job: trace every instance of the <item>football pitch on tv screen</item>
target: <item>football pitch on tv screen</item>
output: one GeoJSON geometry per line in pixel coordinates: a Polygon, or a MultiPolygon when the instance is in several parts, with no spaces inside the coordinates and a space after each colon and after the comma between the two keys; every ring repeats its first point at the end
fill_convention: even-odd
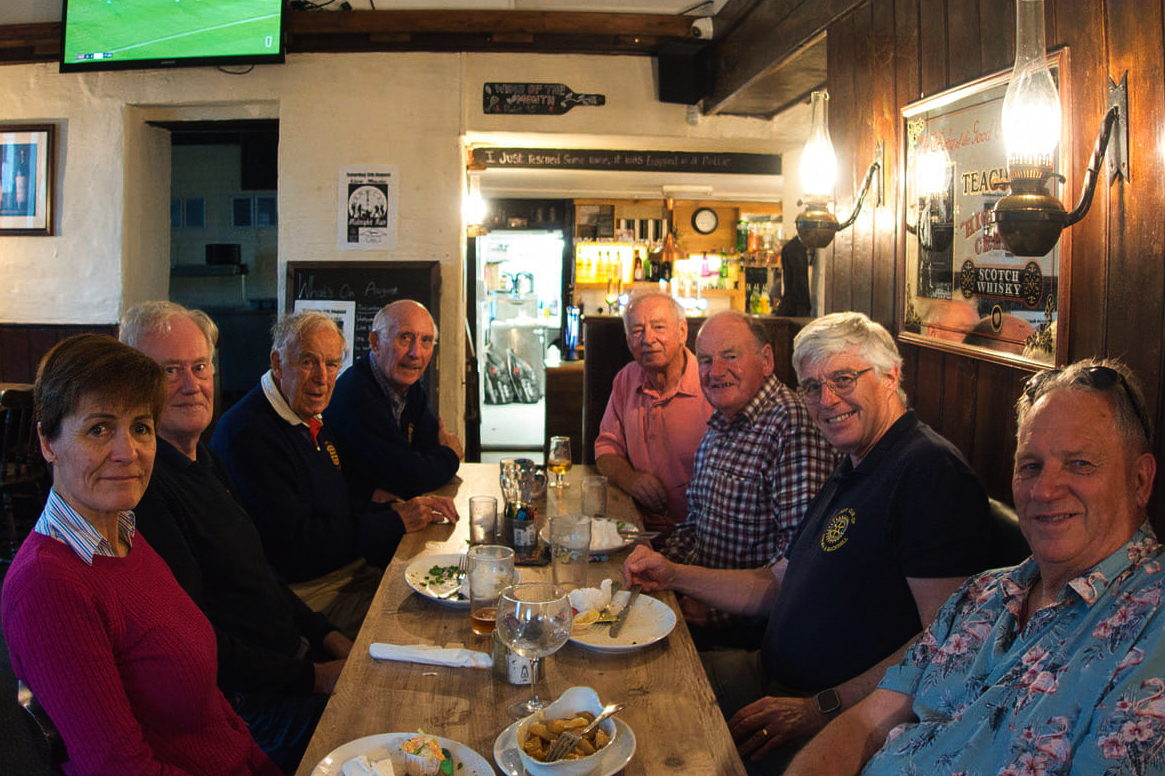
{"type": "Polygon", "coordinates": [[[280,21],[280,0],[79,0],[70,0],[68,10],[65,61],[71,63],[128,61],[196,57],[213,57],[275,54],[279,51],[280,21]]]}

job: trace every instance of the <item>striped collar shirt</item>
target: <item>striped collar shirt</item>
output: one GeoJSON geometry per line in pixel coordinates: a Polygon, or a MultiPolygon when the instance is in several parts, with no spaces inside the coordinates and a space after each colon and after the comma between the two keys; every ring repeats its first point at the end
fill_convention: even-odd
{"type": "MultiPolygon", "coordinates": [[[[116,552],[107,539],[60,497],[54,489],[50,491],[44,510],[34,527],[35,532],[61,541],[67,545],[88,565],[92,566],[94,556],[117,557],[116,552]]],[[[119,513],[118,527],[119,539],[131,548],[136,531],[134,512],[126,510],[119,513]]]]}
{"type": "MultiPolygon", "coordinates": [[[[309,424],[300,417],[288,404],[275,381],[272,370],[268,370],[261,378],[261,386],[265,396],[275,411],[280,417],[291,425],[296,426],[302,425],[306,431],[310,428],[309,424]]],[[[317,415],[316,419],[322,423],[322,417],[317,415]]]]}

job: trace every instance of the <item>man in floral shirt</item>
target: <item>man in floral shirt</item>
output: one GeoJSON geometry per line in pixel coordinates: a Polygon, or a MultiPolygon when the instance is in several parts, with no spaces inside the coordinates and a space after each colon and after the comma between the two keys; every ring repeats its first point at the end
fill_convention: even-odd
{"type": "Polygon", "coordinates": [[[1132,377],[1120,363],[1090,361],[1034,375],[1018,403],[1018,445],[1013,481],[1017,512],[1034,556],[1017,567],[989,572],[970,579],[947,603],[898,667],[889,670],[876,692],[825,728],[789,767],[788,774],[927,774],[1084,775],[1165,774],[1165,614],[1160,606],[1165,580],[1161,564],[1162,550],[1145,516],[1155,473],[1148,413],[1132,377]]]}

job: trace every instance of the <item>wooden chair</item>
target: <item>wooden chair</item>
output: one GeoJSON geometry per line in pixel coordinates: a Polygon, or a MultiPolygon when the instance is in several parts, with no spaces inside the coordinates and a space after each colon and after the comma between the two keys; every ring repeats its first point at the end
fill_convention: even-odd
{"type": "Polygon", "coordinates": [[[45,498],[44,482],[47,476],[47,467],[41,455],[35,428],[32,386],[7,384],[0,389],[0,510],[3,514],[2,533],[0,537],[0,562],[11,562],[20,543],[33,525],[45,498]],[[25,519],[17,513],[17,498],[37,499],[24,513],[25,519]]]}
{"type": "Polygon", "coordinates": [[[54,776],[63,775],[62,765],[67,759],[67,751],[59,732],[33,694],[23,681],[17,681],[17,702],[27,714],[26,719],[32,733],[38,753],[47,766],[47,772],[54,776]]]}

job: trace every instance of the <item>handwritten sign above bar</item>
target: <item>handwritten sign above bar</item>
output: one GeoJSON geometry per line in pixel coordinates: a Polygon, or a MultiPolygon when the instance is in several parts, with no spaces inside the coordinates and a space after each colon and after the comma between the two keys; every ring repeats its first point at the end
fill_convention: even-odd
{"type": "Polygon", "coordinates": [[[514,148],[491,148],[473,148],[472,162],[473,168],[548,168],[586,170],[638,171],[693,173],[744,174],[780,175],[782,171],[781,155],[771,154],[624,150],[592,149],[514,148]]]}
{"type": "Polygon", "coordinates": [[[489,82],[483,86],[483,113],[489,114],[558,115],[564,114],[576,106],[605,106],[605,95],[576,93],[563,83],[523,83],[489,82]]]}

